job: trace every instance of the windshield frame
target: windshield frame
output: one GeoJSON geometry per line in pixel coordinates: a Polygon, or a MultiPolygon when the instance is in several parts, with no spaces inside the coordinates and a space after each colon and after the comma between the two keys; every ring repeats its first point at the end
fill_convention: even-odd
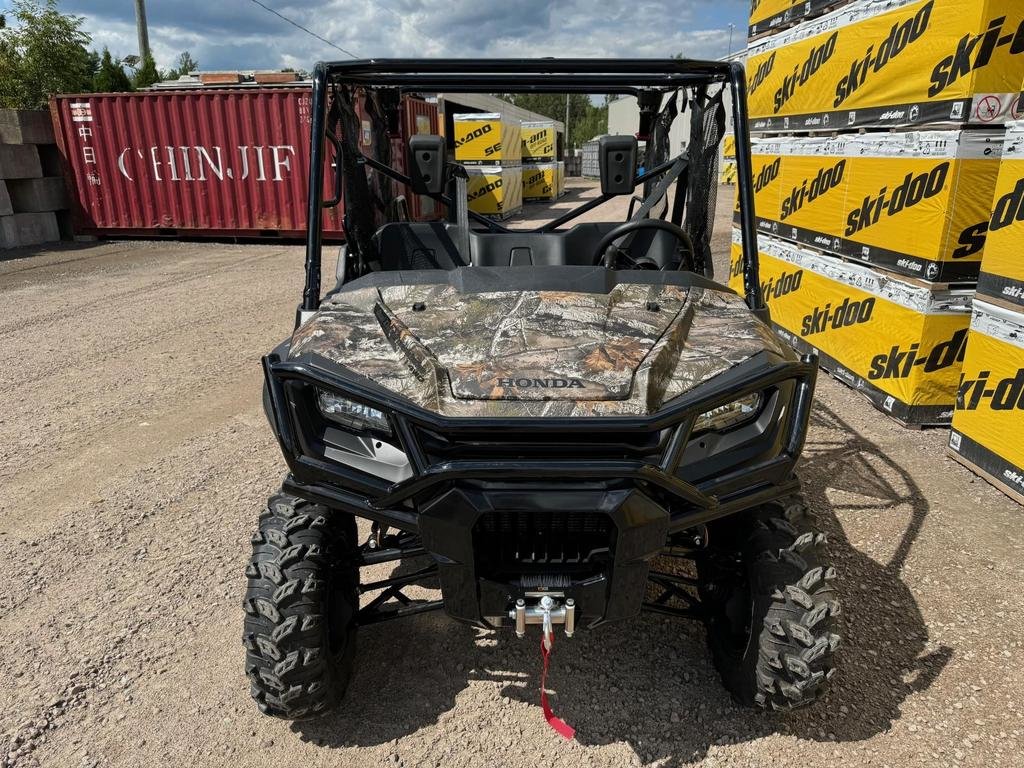
{"type": "MultiPolygon", "coordinates": [[[[336,142],[328,124],[329,93],[333,87],[397,88],[401,92],[492,93],[529,92],[636,95],[643,88],[669,89],[720,84],[730,89],[736,149],[737,191],[743,258],[744,295],[749,308],[759,312],[765,309],[760,285],[744,67],[738,62],[677,59],[375,59],[318,63],[313,74],[311,116],[311,144],[304,288],[300,313],[315,312],[320,305],[323,208],[338,204],[339,200],[324,201],[324,171],[328,141],[336,142]]],[[[549,231],[564,221],[543,226],[540,231],[549,231]]],[[[657,175],[655,168],[637,181],[657,175]]]]}

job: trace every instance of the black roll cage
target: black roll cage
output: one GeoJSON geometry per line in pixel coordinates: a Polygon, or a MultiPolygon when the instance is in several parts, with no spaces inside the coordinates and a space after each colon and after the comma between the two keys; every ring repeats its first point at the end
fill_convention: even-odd
{"type": "MultiPolygon", "coordinates": [[[[324,201],[323,189],[326,142],[331,141],[339,150],[343,147],[328,127],[329,92],[332,86],[392,87],[401,92],[498,93],[504,92],[605,93],[637,95],[647,88],[665,90],[718,83],[727,84],[731,90],[736,154],[737,179],[743,258],[744,296],[749,307],[757,313],[765,310],[760,285],[744,68],[741,63],[679,59],[377,59],[318,63],[314,70],[312,91],[311,145],[304,289],[301,312],[313,312],[319,308],[321,288],[322,210],[337,204],[339,199],[324,201]]],[[[408,179],[382,164],[371,166],[399,182],[408,179]]],[[[660,166],[635,179],[640,184],[668,169],[660,166]]],[[[548,232],[569,220],[564,216],[541,229],[548,232]]],[[[609,198],[600,195],[590,208],[609,198]]]]}

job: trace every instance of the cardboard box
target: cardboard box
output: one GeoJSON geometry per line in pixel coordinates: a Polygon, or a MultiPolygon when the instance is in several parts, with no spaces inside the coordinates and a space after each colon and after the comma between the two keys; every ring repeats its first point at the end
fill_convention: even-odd
{"type": "Polygon", "coordinates": [[[454,144],[456,161],[462,163],[488,165],[517,166],[522,163],[522,131],[520,122],[506,119],[496,113],[480,113],[476,114],[454,114],[454,144]]]}
{"type": "Polygon", "coordinates": [[[722,156],[724,160],[735,160],[736,156],[736,140],[734,134],[725,134],[722,141],[722,156]]]}
{"type": "Polygon", "coordinates": [[[1020,503],[1024,504],[1024,423],[1024,314],[996,305],[975,301],[949,443],[950,455],[973,470],[1020,503]]]}
{"type": "Polygon", "coordinates": [[[749,19],[748,35],[752,38],[762,35],[772,30],[785,28],[804,20],[819,16],[839,5],[845,4],[851,0],[751,0],[751,9],[749,19]]]}
{"type": "Polygon", "coordinates": [[[755,209],[759,231],[926,281],[957,282],[976,281],[985,248],[991,197],[999,176],[1002,141],[1002,131],[966,130],[962,131],[916,131],[839,136],[834,138],[786,137],[753,140],[755,209]]]}
{"type": "Polygon", "coordinates": [[[1001,166],[991,205],[991,214],[977,288],[979,298],[1024,311],[1024,122],[1007,123],[1001,166]]]}
{"type": "Polygon", "coordinates": [[[557,166],[557,177],[558,181],[557,186],[557,193],[559,197],[565,194],[566,180],[566,165],[564,161],[558,161],[557,166]]]}
{"type": "Polygon", "coordinates": [[[524,201],[549,201],[557,198],[558,170],[556,163],[531,163],[522,165],[522,196],[524,201]]]}
{"type": "MultiPolygon", "coordinates": [[[[952,417],[969,321],[973,290],[929,288],[880,273],[868,267],[841,261],[774,238],[759,237],[760,274],[762,289],[778,334],[800,351],[818,350],[822,367],[871,400],[878,408],[906,425],[948,424],[952,417]]],[[[742,293],[742,252],[739,233],[734,231],[730,287],[742,293]]]]}
{"type": "Polygon", "coordinates": [[[735,161],[725,161],[720,169],[719,176],[719,184],[735,184],[737,176],[737,169],[735,161]]]}
{"type": "Polygon", "coordinates": [[[480,214],[505,218],[521,209],[523,198],[522,172],[520,167],[484,166],[468,166],[467,196],[470,210],[480,214]]]}
{"type": "Polygon", "coordinates": [[[833,12],[752,44],[747,48],[748,98],[752,131],[765,132],[846,129],[861,126],[994,125],[1022,115],[1021,85],[1024,79],[1024,4],[1016,0],[857,0],[833,12]]]}
{"type": "Polygon", "coordinates": [[[554,122],[549,121],[522,122],[522,158],[523,162],[549,161],[555,159],[557,148],[557,135],[554,122]]]}

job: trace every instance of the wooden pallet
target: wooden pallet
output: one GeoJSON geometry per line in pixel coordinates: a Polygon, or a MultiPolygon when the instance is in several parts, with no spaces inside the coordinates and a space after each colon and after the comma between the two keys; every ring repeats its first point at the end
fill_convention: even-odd
{"type": "Polygon", "coordinates": [[[966,468],[1008,496],[1019,504],[1024,506],[1024,495],[1014,490],[987,471],[968,459],[962,456],[950,448],[947,448],[947,455],[966,468]]]}

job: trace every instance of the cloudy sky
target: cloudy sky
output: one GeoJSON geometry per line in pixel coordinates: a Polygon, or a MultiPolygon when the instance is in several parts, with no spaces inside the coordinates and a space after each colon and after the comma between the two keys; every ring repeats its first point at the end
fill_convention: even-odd
{"type": "MultiPolygon", "coordinates": [[[[667,56],[679,52],[695,57],[717,58],[728,53],[730,23],[737,25],[732,48],[740,46],[750,0],[471,0],[260,0],[265,4],[359,57],[415,56],[667,56]]],[[[317,60],[347,58],[343,53],[292,26],[250,0],[146,0],[151,45],[159,67],[169,67],[182,50],[188,49],[204,69],[274,69],[289,67],[309,69],[317,60]]],[[[116,58],[137,52],[133,0],[59,0],[61,9],[85,17],[85,27],[97,49],[108,46],[116,58]]],[[[0,0],[0,11],[10,6],[10,0],[0,0]]]]}

